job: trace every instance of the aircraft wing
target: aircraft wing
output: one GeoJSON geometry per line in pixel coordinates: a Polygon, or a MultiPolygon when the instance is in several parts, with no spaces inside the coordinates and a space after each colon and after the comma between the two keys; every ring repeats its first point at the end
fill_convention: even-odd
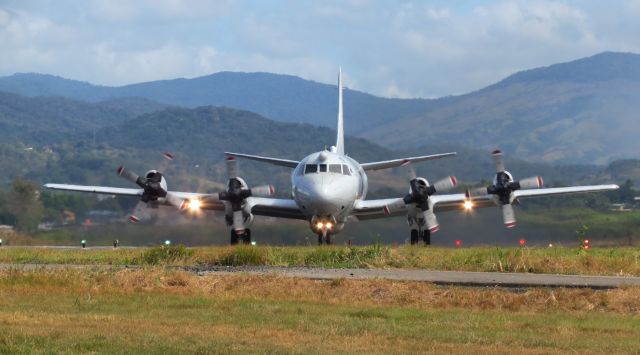
{"type": "Polygon", "coordinates": [[[608,185],[602,185],[582,186],[551,188],[533,189],[517,190],[513,192],[514,198],[533,197],[538,197],[554,195],[559,194],[570,194],[577,193],[594,192],[615,190],[619,188],[619,186],[614,184],[608,185]]]}
{"type": "Polygon", "coordinates": [[[362,168],[366,171],[373,170],[379,170],[392,168],[402,166],[407,164],[412,163],[443,158],[453,156],[457,154],[456,152],[449,152],[451,153],[446,153],[430,155],[413,157],[397,159],[384,161],[374,162],[367,163],[361,164],[362,168]]]}
{"type": "Polygon", "coordinates": [[[113,195],[130,196],[141,196],[143,192],[143,189],[110,187],[98,186],[73,185],[65,184],[53,184],[49,183],[44,185],[45,188],[53,190],[73,191],[78,192],[85,192],[92,193],[113,195]]]}
{"type": "MultiPolygon", "coordinates": [[[[60,184],[55,184],[49,183],[44,185],[44,187],[53,190],[71,191],[93,193],[110,195],[129,196],[142,196],[144,190],[140,188],[121,188],[115,187],[95,186],[60,184]]],[[[170,191],[176,196],[183,199],[203,198],[209,196],[213,194],[199,193],[170,191]]]]}
{"type": "Polygon", "coordinates": [[[298,161],[283,159],[267,157],[237,153],[229,152],[225,152],[226,155],[248,159],[257,161],[264,162],[274,165],[282,166],[286,167],[295,168],[299,163],[298,161]]]}
{"type": "MultiPolygon", "coordinates": [[[[367,200],[357,202],[353,214],[357,218],[362,220],[382,218],[390,216],[406,215],[406,207],[402,198],[391,198],[389,199],[367,200]],[[391,210],[387,206],[395,206],[391,210]]],[[[492,195],[475,196],[467,199],[464,194],[446,194],[444,195],[433,195],[430,198],[434,206],[434,212],[439,212],[455,210],[465,210],[464,202],[470,199],[473,203],[473,208],[481,208],[485,207],[496,206],[492,195]]],[[[556,195],[616,190],[619,186],[613,185],[602,185],[582,186],[551,188],[517,190],[513,192],[515,198],[539,197],[556,195]]]]}
{"type": "MultiPolygon", "coordinates": [[[[300,210],[294,200],[288,199],[283,199],[256,197],[248,197],[246,200],[246,208],[251,211],[252,214],[262,216],[307,220],[306,216],[300,210]]],[[[199,196],[201,203],[201,208],[204,210],[225,211],[225,202],[218,199],[218,194],[207,194],[209,195],[199,196]]],[[[189,198],[179,195],[177,195],[183,198],[189,198]]],[[[178,191],[174,194],[180,194],[178,191]]]]}
{"type": "MultiPolygon", "coordinates": [[[[392,216],[406,215],[407,211],[404,203],[403,198],[392,198],[388,199],[364,200],[357,202],[352,214],[356,217],[361,220],[382,218],[392,216]],[[396,206],[392,209],[388,209],[388,206],[396,206]]],[[[464,203],[466,199],[464,194],[450,194],[446,195],[435,195],[430,197],[434,205],[434,211],[439,212],[464,209],[464,203]]],[[[475,207],[481,207],[496,206],[493,202],[492,196],[488,195],[487,196],[475,197],[473,201],[475,207]]]]}
{"type": "Polygon", "coordinates": [[[246,201],[252,213],[256,215],[282,218],[306,220],[306,217],[299,208],[293,199],[281,199],[257,197],[249,197],[246,201]]]}

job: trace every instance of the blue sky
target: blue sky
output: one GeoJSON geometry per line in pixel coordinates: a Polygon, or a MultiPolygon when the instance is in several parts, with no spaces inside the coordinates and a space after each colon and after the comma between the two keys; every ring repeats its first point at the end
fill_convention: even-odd
{"type": "Polygon", "coordinates": [[[0,0],[0,76],[20,72],[42,72],[104,85],[118,85],[151,80],[201,76],[220,71],[261,71],[297,75],[307,79],[328,83],[334,83],[338,66],[344,69],[346,86],[378,95],[393,97],[436,97],[473,91],[495,82],[516,71],[589,56],[605,50],[640,53],[640,0],[618,1],[392,1],[378,0],[314,1],[148,0],[22,1],[0,0]]]}

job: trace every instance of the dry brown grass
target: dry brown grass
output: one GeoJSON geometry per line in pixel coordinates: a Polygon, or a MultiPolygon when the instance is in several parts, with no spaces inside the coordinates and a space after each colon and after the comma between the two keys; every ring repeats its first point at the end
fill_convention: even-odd
{"type": "Polygon", "coordinates": [[[435,286],[427,283],[380,280],[341,280],[323,281],[275,276],[256,276],[244,274],[198,276],[191,273],[154,267],[145,269],[110,271],[67,270],[30,272],[16,271],[0,271],[0,352],[121,353],[232,353],[236,352],[263,353],[437,353],[462,352],[535,354],[603,351],[624,352],[634,348],[640,333],[640,288],[628,288],[604,291],[581,289],[535,289],[519,292],[510,290],[435,286]],[[584,342],[580,339],[600,334],[608,338],[584,342]],[[638,326],[628,325],[636,319],[638,326]]]}
{"type": "Polygon", "coordinates": [[[19,271],[0,271],[0,278],[28,278],[24,283],[3,286],[27,291],[38,285],[37,290],[44,292],[67,292],[72,289],[78,292],[105,293],[131,293],[143,291],[154,292],[160,291],[174,294],[211,296],[220,299],[248,298],[311,302],[321,302],[331,304],[350,304],[364,306],[398,306],[428,309],[461,308],[476,310],[494,310],[534,312],[547,312],[551,310],[611,312],[640,315],[640,287],[629,287],[600,291],[585,289],[560,288],[556,289],[534,288],[523,290],[496,288],[444,287],[422,282],[382,280],[316,280],[279,276],[260,276],[241,274],[199,276],[185,271],[167,270],[160,268],[149,268],[141,270],[122,270],[114,272],[92,272],[67,270],[63,271],[43,271],[35,273],[19,271]]]}

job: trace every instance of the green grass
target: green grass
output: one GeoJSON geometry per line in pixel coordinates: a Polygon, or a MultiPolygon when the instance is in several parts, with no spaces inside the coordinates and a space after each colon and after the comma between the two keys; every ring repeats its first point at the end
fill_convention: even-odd
{"type": "Polygon", "coordinates": [[[239,275],[199,277],[195,275],[151,269],[137,271],[28,273],[14,271],[0,274],[0,353],[286,353],[352,353],[497,352],[570,353],[594,352],[633,353],[640,348],[640,302],[637,289],[602,291],[576,290],[538,290],[521,293],[490,289],[443,288],[421,283],[382,281],[344,281],[340,283],[269,277],[254,277],[239,275]]]}
{"type": "Polygon", "coordinates": [[[36,248],[0,248],[0,263],[141,265],[171,265],[190,266],[223,265],[235,266],[248,265],[298,266],[338,268],[399,268],[445,270],[512,272],[551,273],[601,275],[629,275],[640,276],[640,248],[593,248],[589,250],[557,247],[549,248],[531,247],[519,248],[477,247],[457,249],[432,247],[428,248],[403,246],[399,247],[373,245],[364,247],[273,247],[265,246],[209,247],[187,248],[180,246],[128,249],[58,249],[36,248]]]}

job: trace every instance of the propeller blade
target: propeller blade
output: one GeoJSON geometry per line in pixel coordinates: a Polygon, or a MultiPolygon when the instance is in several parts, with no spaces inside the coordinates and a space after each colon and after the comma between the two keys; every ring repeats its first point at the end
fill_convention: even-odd
{"type": "Polygon", "coordinates": [[[238,177],[238,165],[237,160],[236,158],[232,156],[228,156],[226,160],[227,174],[229,179],[232,179],[238,177]]]}
{"type": "Polygon", "coordinates": [[[427,227],[431,233],[435,233],[435,232],[439,231],[440,227],[432,208],[429,209],[423,212],[423,217],[425,220],[427,227]]]}
{"type": "Polygon", "coordinates": [[[506,228],[512,228],[516,226],[516,222],[515,213],[512,205],[510,204],[503,204],[501,207],[502,211],[504,224],[506,228]]]}
{"type": "Polygon", "coordinates": [[[168,152],[164,152],[163,155],[164,158],[168,160],[173,160],[174,158],[173,154],[172,154],[168,152]]]}
{"type": "Polygon", "coordinates": [[[505,171],[505,167],[503,161],[503,152],[500,150],[494,150],[492,153],[494,163],[496,168],[496,172],[503,172],[505,171]]]}
{"type": "Polygon", "coordinates": [[[416,172],[412,165],[411,165],[410,162],[406,163],[407,175],[409,179],[410,180],[414,180],[418,177],[417,176],[416,172]]]}
{"type": "Polygon", "coordinates": [[[140,223],[141,221],[141,215],[146,205],[143,201],[139,201],[136,205],[131,215],[128,217],[128,221],[132,223],[140,223]]]}
{"type": "Polygon", "coordinates": [[[519,185],[521,189],[537,189],[542,187],[543,185],[543,180],[541,176],[537,176],[533,177],[527,178],[519,180],[519,185]]]}
{"type": "Polygon", "coordinates": [[[134,172],[130,171],[122,166],[120,166],[117,170],[118,175],[129,181],[139,185],[139,186],[143,187],[141,183],[139,175],[135,174],[134,172]]]}
{"type": "Polygon", "coordinates": [[[453,188],[457,185],[457,179],[453,176],[449,176],[449,177],[442,179],[433,184],[434,189],[435,188],[436,192],[442,192],[447,191],[453,188]]]}
{"type": "Polygon", "coordinates": [[[177,196],[170,192],[167,192],[166,196],[165,197],[167,202],[178,209],[181,210],[185,207],[185,200],[177,196]]]}
{"type": "Polygon", "coordinates": [[[264,186],[260,186],[254,187],[250,189],[251,193],[252,196],[263,197],[268,197],[274,195],[275,191],[275,189],[273,185],[262,185],[264,186]]]}
{"type": "Polygon", "coordinates": [[[174,159],[174,155],[169,152],[165,152],[162,154],[164,159],[160,165],[157,170],[162,173],[166,173],[171,164],[171,163],[174,159]]]}
{"type": "Polygon", "coordinates": [[[465,192],[465,196],[468,198],[472,197],[483,196],[488,194],[487,188],[485,187],[478,187],[480,188],[467,189],[465,192]]]}
{"type": "Polygon", "coordinates": [[[405,208],[405,201],[402,199],[397,199],[397,200],[383,207],[383,208],[385,215],[390,215],[395,212],[399,211],[405,208]]]}
{"type": "Polygon", "coordinates": [[[242,210],[236,210],[238,211],[233,211],[233,228],[236,234],[239,235],[244,233],[245,229],[244,222],[244,218],[242,210]]]}

